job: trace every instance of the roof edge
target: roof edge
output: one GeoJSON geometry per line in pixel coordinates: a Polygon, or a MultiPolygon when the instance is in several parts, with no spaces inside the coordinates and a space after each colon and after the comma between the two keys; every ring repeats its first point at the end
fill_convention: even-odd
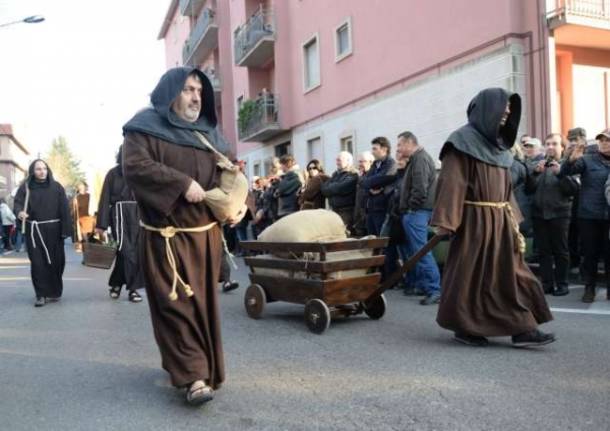
{"type": "Polygon", "coordinates": [[[167,32],[170,25],[172,21],[173,16],[178,6],[178,0],[171,0],[171,1],[165,16],[161,27],[156,40],[160,40],[165,38],[167,32]]]}

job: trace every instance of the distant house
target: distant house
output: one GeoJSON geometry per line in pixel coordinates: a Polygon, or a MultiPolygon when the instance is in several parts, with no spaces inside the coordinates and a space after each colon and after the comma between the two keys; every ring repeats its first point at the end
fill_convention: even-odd
{"type": "Polygon", "coordinates": [[[27,176],[28,162],[30,157],[30,153],[26,147],[14,136],[11,124],[0,124],[0,197],[7,197],[21,182],[27,176]]]}

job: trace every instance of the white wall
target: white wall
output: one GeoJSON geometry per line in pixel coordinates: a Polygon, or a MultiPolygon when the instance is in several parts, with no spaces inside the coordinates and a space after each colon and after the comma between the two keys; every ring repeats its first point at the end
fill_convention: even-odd
{"type": "MultiPolygon", "coordinates": [[[[573,65],[573,114],[574,112],[573,124],[586,129],[589,138],[593,138],[606,127],[606,99],[608,95],[604,94],[605,88],[606,74],[610,74],[610,69],[600,67],[581,65],[573,65]]],[[[610,94],[610,89],[607,90],[610,94]]]]}

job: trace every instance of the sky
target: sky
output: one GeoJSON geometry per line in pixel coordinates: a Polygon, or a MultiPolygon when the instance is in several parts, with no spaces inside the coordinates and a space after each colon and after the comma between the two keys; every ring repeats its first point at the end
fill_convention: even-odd
{"type": "Polygon", "coordinates": [[[105,171],[113,166],[116,152],[122,141],[122,125],[140,109],[148,105],[150,93],[165,70],[164,44],[157,37],[170,2],[169,0],[0,0],[0,24],[35,15],[43,15],[46,21],[36,24],[19,23],[0,29],[0,123],[13,123],[15,136],[31,150],[33,157],[47,153],[53,139],[59,135],[65,136],[71,148],[91,178],[95,171],[105,171]]]}

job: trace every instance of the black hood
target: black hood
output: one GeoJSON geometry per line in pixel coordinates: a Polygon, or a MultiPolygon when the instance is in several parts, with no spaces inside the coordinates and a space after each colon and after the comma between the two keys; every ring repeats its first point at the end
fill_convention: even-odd
{"type": "Polygon", "coordinates": [[[120,145],[116,156],[116,164],[120,166],[122,166],[122,161],[123,145],[120,145]]]}
{"type": "Polygon", "coordinates": [[[123,132],[138,132],[151,135],[173,144],[205,149],[193,132],[198,131],[206,135],[212,144],[219,150],[225,153],[229,148],[217,129],[213,87],[206,75],[198,69],[189,67],[178,67],[169,70],[163,75],[151,95],[151,106],[139,112],[128,122],[123,127],[123,132]],[[187,78],[192,73],[197,74],[202,84],[202,106],[199,118],[196,122],[190,123],[179,118],[171,108],[172,103],[179,95],[183,88],[187,78]]]}
{"type": "Polygon", "coordinates": [[[35,159],[30,165],[28,169],[28,176],[27,180],[29,188],[36,187],[45,187],[54,182],[55,181],[53,175],[52,171],[47,162],[41,159],[35,159]],[[42,182],[37,182],[35,179],[34,170],[35,164],[40,161],[46,165],[48,173],[47,172],[47,177],[46,181],[42,182]]]}
{"type": "Polygon", "coordinates": [[[468,123],[451,134],[441,152],[440,157],[442,161],[445,151],[449,145],[466,154],[485,163],[501,167],[508,168],[512,165],[513,157],[509,150],[514,144],[517,136],[521,114],[521,97],[515,93],[510,93],[500,88],[490,88],[482,91],[470,102],[467,112],[468,123]],[[500,125],[506,106],[510,102],[510,114],[504,126],[500,125]]]}

